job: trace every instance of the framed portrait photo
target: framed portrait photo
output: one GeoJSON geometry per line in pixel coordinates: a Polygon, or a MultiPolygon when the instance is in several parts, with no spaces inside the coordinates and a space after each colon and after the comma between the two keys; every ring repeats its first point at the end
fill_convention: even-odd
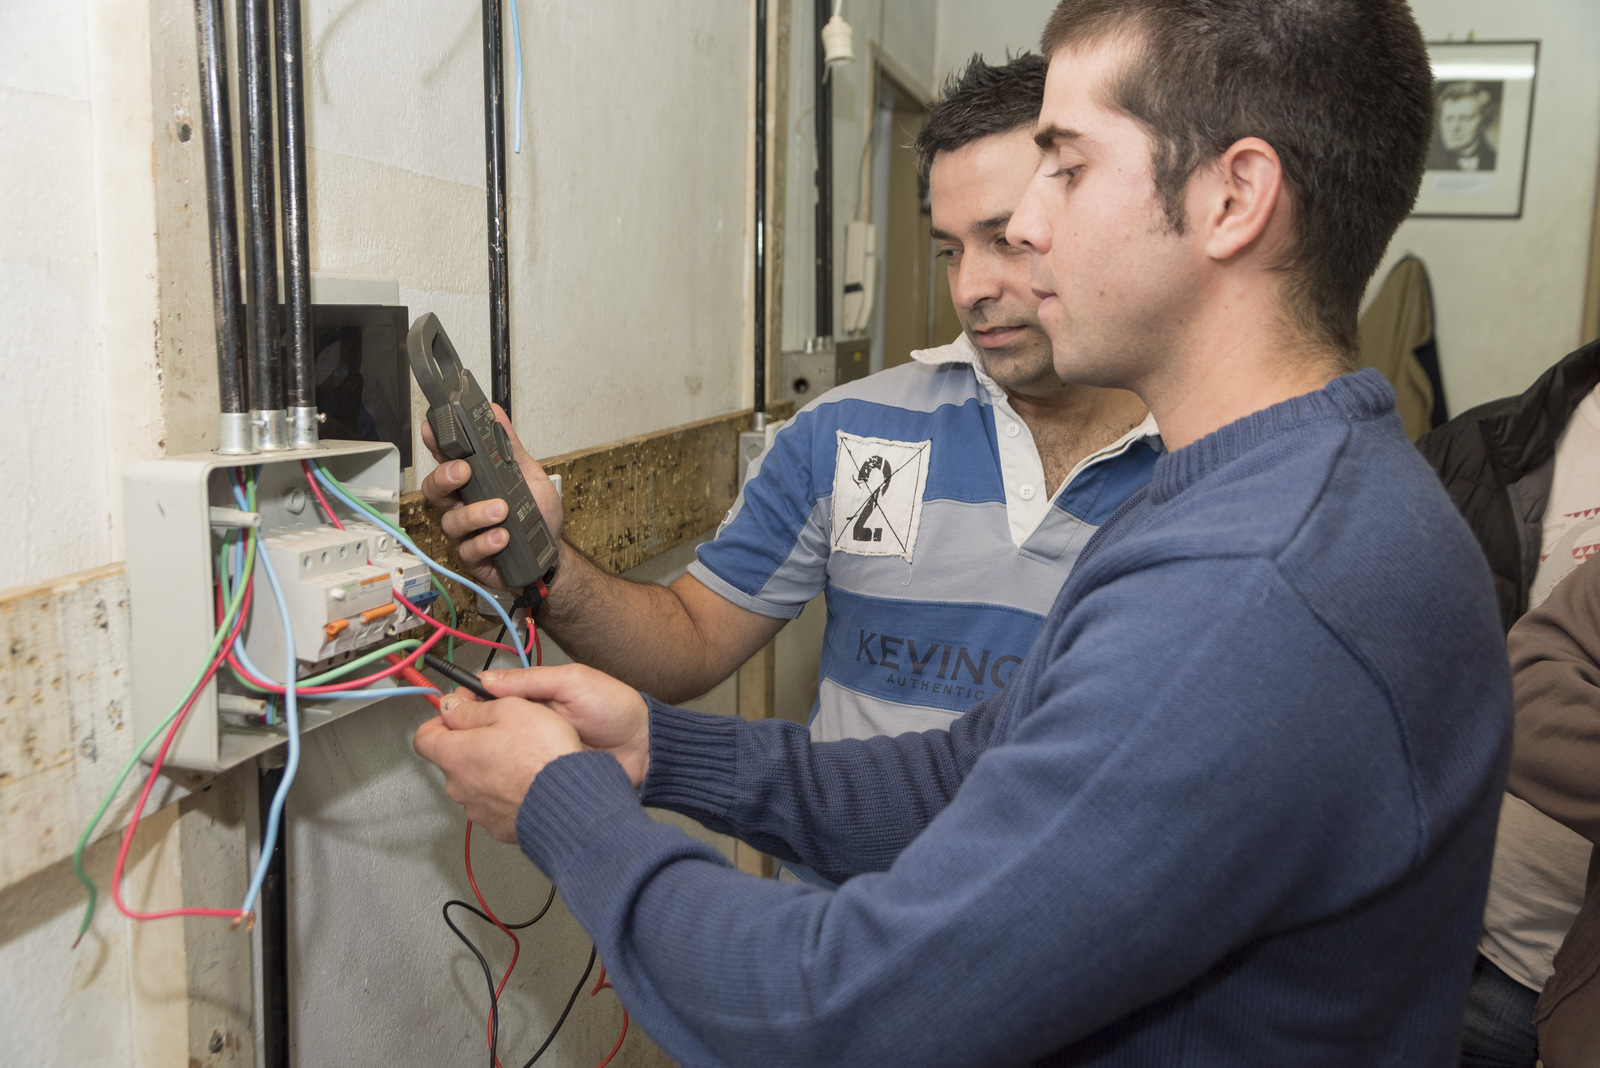
{"type": "Polygon", "coordinates": [[[1428,47],[1433,76],[1436,111],[1435,126],[1421,189],[1412,216],[1518,218],[1522,212],[1539,46],[1538,41],[1470,42],[1431,42],[1428,47]]]}

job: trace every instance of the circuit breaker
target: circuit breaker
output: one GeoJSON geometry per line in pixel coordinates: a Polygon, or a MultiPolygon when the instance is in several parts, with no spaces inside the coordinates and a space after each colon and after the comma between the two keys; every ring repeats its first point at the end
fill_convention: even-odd
{"type": "MultiPolygon", "coordinates": [[[[232,457],[208,453],[130,464],[125,473],[126,563],[132,619],[132,725],[140,738],[162,721],[183,698],[197,672],[206,665],[217,624],[219,568],[227,533],[255,531],[259,538],[254,587],[240,638],[247,661],[275,682],[285,681],[284,629],[260,557],[270,557],[283,592],[296,651],[298,679],[320,673],[404,636],[422,637],[423,624],[395,595],[420,608],[433,599],[427,567],[386,531],[332,502],[344,529],[336,529],[317,501],[302,462],[319,462],[356,498],[395,525],[402,476],[398,449],[387,443],[324,441],[318,448],[232,457]],[[256,500],[252,510],[240,510],[234,488],[247,469],[254,469],[256,500]]],[[[198,696],[167,757],[167,765],[216,772],[250,759],[287,740],[283,722],[265,722],[265,700],[245,688],[225,665],[198,696]]],[[[380,699],[382,690],[394,686],[392,679],[374,684],[375,696],[365,700],[320,700],[312,693],[298,697],[302,733],[380,699]]]]}

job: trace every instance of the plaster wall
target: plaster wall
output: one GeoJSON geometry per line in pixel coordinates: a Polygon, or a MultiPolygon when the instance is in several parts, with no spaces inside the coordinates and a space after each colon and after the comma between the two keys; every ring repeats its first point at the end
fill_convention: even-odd
{"type": "MultiPolygon", "coordinates": [[[[1537,40],[1541,42],[1523,214],[1520,219],[1410,219],[1401,226],[1374,278],[1379,284],[1396,259],[1411,251],[1428,264],[1436,302],[1436,336],[1451,415],[1500,396],[1521,392],[1546,368],[1586,338],[1582,316],[1600,144],[1600,8],[1587,0],[1549,0],[1536,4],[1507,4],[1489,0],[1413,0],[1412,6],[1428,39],[1537,40]]],[[[1004,0],[978,5],[959,0],[939,0],[937,70],[948,73],[976,50],[992,61],[1019,47],[1034,48],[1054,0],[1004,0]]]]}
{"type": "MultiPolygon", "coordinates": [[[[139,120],[119,101],[129,73],[100,65],[114,35],[127,32],[128,4],[87,5],[78,0],[18,0],[0,7],[0,38],[11,45],[0,75],[0,211],[0,386],[11,414],[0,422],[0,460],[12,509],[29,517],[0,561],[0,589],[97,565],[119,557],[109,454],[152,455],[160,430],[141,401],[153,395],[154,383],[138,383],[118,399],[108,397],[113,359],[148,368],[153,342],[148,294],[153,282],[152,205],[137,185],[118,182],[115,171],[139,136],[139,120]]],[[[147,138],[150,120],[146,103],[143,127],[147,138]]]]}
{"type": "MultiPolygon", "coordinates": [[[[748,270],[747,152],[751,35],[749,5],[732,0],[615,6],[567,1],[520,5],[525,78],[520,114],[508,114],[508,145],[520,120],[523,152],[508,155],[513,415],[531,452],[550,455],[736,409],[750,377],[743,339],[748,270]]],[[[327,273],[396,277],[412,315],[435,310],[482,384],[488,383],[488,281],[484,187],[480,5],[409,0],[396,4],[315,0],[306,6],[311,95],[308,104],[314,265],[327,273]]],[[[507,35],[507,98],[514,101],[514,62],[507,35]]]]}
{"type": "MultiPolygon", "coordinates": [[[[871,57],[875,50],[914,93],[931,98],[936,88],[936,0],[850,0],[844,13],[853,30],[854,60],[835,67],[828,75],[832,86],[833,258],[834,324],[841,313],[845,225],[861,213],[862,155],[870,129],[871,57]]],[[[814,70],[816,41],[811,0],[795,0],[790,66],[783,333],[783,349],[794,350],[817,333],[815,314],[815,221],[814,70]]]]}

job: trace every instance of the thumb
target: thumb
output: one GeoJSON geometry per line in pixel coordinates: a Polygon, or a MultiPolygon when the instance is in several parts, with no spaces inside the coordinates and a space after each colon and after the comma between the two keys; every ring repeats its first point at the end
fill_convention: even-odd
{"type": "Polygon", "coordinates": [[[496,421],[505,428],[512,447],[514,460],[533,459],[526,452],[508,416],[500,405],[492,402],[491,407],[496,421]]]}
{"type": "Polygon", "coordinates": [[[441,698],[439,707],[440,713],[439,718],[450,730],[464,730],[488,726],[496,722],[497,718],[491,708],[491,703],[465,699],[455,694],[448,694],[441,698]]]}

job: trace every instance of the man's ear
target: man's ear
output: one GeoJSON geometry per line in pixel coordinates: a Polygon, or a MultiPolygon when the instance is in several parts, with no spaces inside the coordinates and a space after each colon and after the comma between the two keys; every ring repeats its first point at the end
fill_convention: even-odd
{"type": "Polygon", "coordinates": [[[1255,245],[1282,215],[1282,226],[1287,224],[1287,204],[1284,200],[1281,161],[1272,146],[1260,138],[1248,137],[1235,142],[1215,163],[1197,173],[1198,204],[1191,203],[1191,217],[1204,228],[1206,254],[1216,260],[1228,260],[1255,245]]]}

